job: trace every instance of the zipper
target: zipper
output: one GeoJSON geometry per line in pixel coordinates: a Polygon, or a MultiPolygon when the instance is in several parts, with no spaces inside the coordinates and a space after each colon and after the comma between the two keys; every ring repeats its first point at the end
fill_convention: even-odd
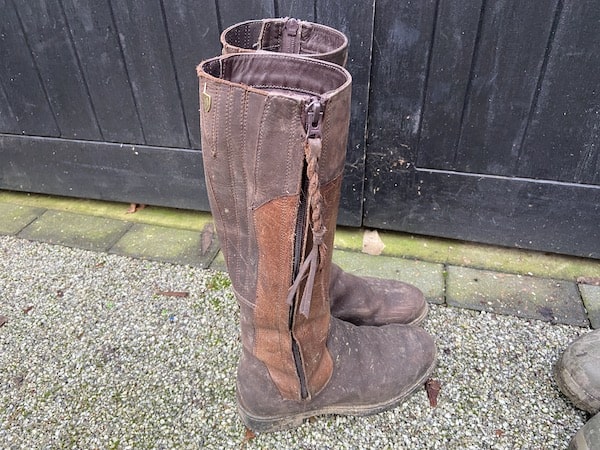
{"type": "Polygon", "coordinates": [[[290,18],[285,22],[282,35],[281,48],[281,53],[299,53],[299,49],[297,47],[297,42],[298,32],[300,28],[300,24],[298,20],[293,18],[290,18]]]}
{"type": "MultiPolygon", "coordinates": [[[[299,209],[295,227],[293,267],[293,279],[295,280],[298,275],[300,267],[300,263],[302,255],[304,231],[306,223],[307,209],[307,197],[306,192],[308,181],[306,174],[306,164],[304,164],[302,175],[301,190],[300,194],[299,209]]],[[[303,369],[302,360],[298,344],[292,332],[294,323],[294,314],[296,309],[297,295],[295,293],[289,314],[289,321],[288,325],[291,333],[292,349],[293,356],[296,369],[299,378],[301,391],[301,398],[305,400],[308,396],[308,392],[305,374],[303,369]]]]}
{"type": "MultiPolygon", "coordinates": [[[[301,187],[299,202],[299,208],[295,228],[294,244],[293,267],[293,284],[291,288],[299,282],[300,270],[302,258],[302,252],[304,245],[304,235],[307,223],[309,205],[307,192],[308,186],[307,164],[305,160],[303,165],[301,187]]],[[[309,395],[306,378],[303,366],[299,345],[293,334],[294,318],[299,296],[298,297],[299,288],[293,294],[291,301],[288,326],[291,334],[292,350],[294,361],[300,384],[301,394],[301,399],[307,399],[309,395]]],[[[321,126],[323,113],[320,101],[317,97],[313,97],[305,108],[305,114],[307,138],[321,138],[321,126]]]]}

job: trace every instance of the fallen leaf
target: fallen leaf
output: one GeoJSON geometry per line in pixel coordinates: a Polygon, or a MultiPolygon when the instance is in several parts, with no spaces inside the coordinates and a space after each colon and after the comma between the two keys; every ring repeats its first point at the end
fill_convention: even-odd
{"type": "Polygon", "coordinates": [[[502,437],[500,436],[504,435],[504,431],[500,429],[496,429],[495,434],[498,437],[502,437]]]}
{"type": "Polygon", "coordinates": [[[208,222],[203,228],[201,235],[201,255],[205,255],[207,251],[211,248],[214,238],[214,226],[212,222],[208,222]]]}
{"type": "Polygon", "coordinates": [[[362,252],[371,255],[376,256],[381,254],[385,246],[378,233],[377,230],[365,230],[363,236],[363,243],[362,252]]]}
{"type": "Polygon", "coordinates": [[[30,312],[34,307],[35,306],[31,305],[23,309],[23,313],[26,314],[30,312]]]}
{"type": "Polygon", "coordinates": [[[158,291],[157,290],[156,295],[172,297],[187,297],[189,296],[189,292],[181,291],[158,291]]]}
{"type": "Polygon", "coordinates": [[[583,276],[577,278],[577,283],[595,286],[600,286],[600,277],[583,277],[583,276]]]}
{"type": "Polygon", "coordinates": [[[126,212],[126,214],[132,214],[136,212],[145,208],[147,206],[144,204],[131,203],[129,207],[126,212]]]}
{"type": "Polygon", "coordinates": [[[241,447],[243,448],[247,443],[256,437],[256,435],[253,431],[246,427],[245,430],[245,434],[242,443],[241,447]]]}
{"type": "Polygon", "coordinates": [[[438,395],[441,389],[441,384],[438,380],[432,379],[428,379],[425,384],[425,387],[430,404],[431,407],[433,408],[437,407],[437,401],[438,395]]]}
{"type": "Polygon", "coordinates": [[[8,321],[8,317],[1,315],[0,316],[0,327],[4,326],[8,321]]]}

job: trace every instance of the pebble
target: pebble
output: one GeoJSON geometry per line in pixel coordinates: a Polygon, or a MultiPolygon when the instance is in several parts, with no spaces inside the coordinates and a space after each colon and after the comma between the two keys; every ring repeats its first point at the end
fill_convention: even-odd
{"type": "Polygon", "coordinates": [[[0,328],[0,447],[14,449],[49,448],[163,449],[234,448],[259,449],[290,448],[315,449],[401,448],[412,449],[563,449],[587,418],[561,395],[550,372],[561,351],[586,329],[434,305],[424,327],[436,337],[440,360],[434,376],[441,384],[437,408],[431,408],[424,389],[397,408],[369,417],[326,416],[305,422],[299,429],[260,435],[245,441],[245,430],[236,413],[235,394],[236,367],[240,348],[237,305],[225,273],[38,243],[0,235],[0,315],[5,323],[0,328]],[[160,294],[187,292],[188,296],[160,294]]]}

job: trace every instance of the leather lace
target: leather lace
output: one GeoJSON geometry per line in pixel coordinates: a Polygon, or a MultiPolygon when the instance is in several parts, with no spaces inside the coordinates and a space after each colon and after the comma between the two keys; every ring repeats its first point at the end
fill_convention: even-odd
{"type": "Polygon", "coordinates": [[[324,201],[320,190],[319,171],[319,160],[321,153],[321,137],[317,138],[307,138],[305,145],[305,157],[307,165],[309,222],[312,236],[312,247],[308,254],[299,268],[298,273],[288,292],[287,303],[291,306],[302,282],[306,279],[303,292],[299,306],[299,312],[308,319],[316,274],[325,258],[327,249],[324,240],[326,230],[323,217],[324,201]]]}

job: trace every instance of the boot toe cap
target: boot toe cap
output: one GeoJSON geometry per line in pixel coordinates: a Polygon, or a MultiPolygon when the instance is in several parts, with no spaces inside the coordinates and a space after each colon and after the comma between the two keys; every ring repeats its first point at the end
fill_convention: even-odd
{"type": "Polygon", "coordinates": [[[561,390],[571,401],[574,405],[591,413],[597,413],[600,409],[600,330],[595,330],[579,338],[568,346],[557,362],[554,369],[555,379],[561,390]]]}

